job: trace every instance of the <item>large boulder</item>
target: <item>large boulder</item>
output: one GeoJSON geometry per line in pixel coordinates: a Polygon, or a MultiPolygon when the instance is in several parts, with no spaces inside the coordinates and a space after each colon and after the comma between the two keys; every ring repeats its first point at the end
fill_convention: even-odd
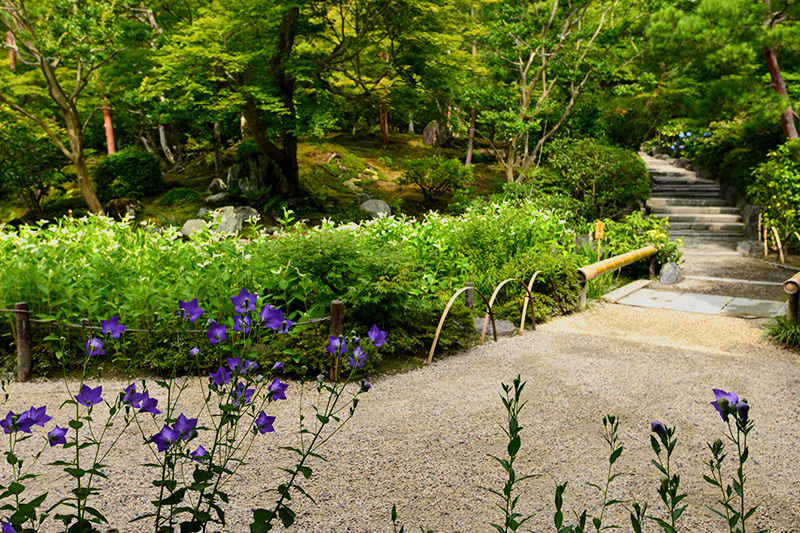
{"type": "Polygon", "coordinates": [[[242,229],[244,222],[248,220],[252,217],[258,218],[259,214],[254,208],[247,206],[238,207],[226,206],[215,210],[212,214],[214,221],[219,222],[216,231],[220,233],[233,234],[238,232],[242,229]]]}
{"type": "Polygon", "coordinates": [[[440,127],[438,121],[433,120],[426,126],[423,132],[423,144],[435,146],[440,137],[440,127]]]}
{"type": "Polygon", "coordinates": [[[674,262],[668,262],[663,265],[660,272],[659,281],[660,284],[667,285],[680,283],[684,278],[678,265],[674,262]]]}
{"type": "Polygon", "coordinates": [[[361,209],[371,213],[373,217],[377,218],[381,216],[391,216],[391,208],[385,201],[381,200],[374,199],[370,199],[363,203],[362,203],[360,207],[361,209]]]}
{"type": "Polygon", "coordinates": [[[229,170],[227,180],[227,188],[234,192],[250,193],[259,191],[265,189],[272,183],[276,183],[280,175],[280,171],[275,162],[263,154],[256,154],[249,157],[243,162],[233,165],[229,170]]]}
{"type": "Polygon", "coordinates": [[[201,219],[190,219],[185,222],[180,231],[181,235],[187,237],[204,229],[208,226],[205,220],[201,219]]]}
{"type": "Polygon", "coordinates": [[[208,205],[217,205],[226,201],[228,197],[226,193],[220,192],[215,194],[208,196],[204,202],[208,205]]]}
{"type": "Polygon", "coordinates": [[[140,202],[126,198],[114,198],[102,207],[106,215],[115,219],[116,220],[122,220],[128,218],[135,218],[136,214],[144,209],[140,202]]]}

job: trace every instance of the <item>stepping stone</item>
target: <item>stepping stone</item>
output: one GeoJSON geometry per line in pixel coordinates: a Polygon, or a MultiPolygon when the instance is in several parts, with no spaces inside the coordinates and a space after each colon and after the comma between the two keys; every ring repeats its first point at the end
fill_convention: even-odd
{"type": "Polygon", "coordinates": [[[618,304],[652,308],[663,308],[682,296],[683,293],[663,291],[656,291],[649,289],[641,289],[617,301],[618,304]]]}
{"type": "Polygon", "coordinates": [[[720,314],[728,315],[743,318],[773,318],[783,315],[787,313],[788,305],[786,302],[777,302],[773,301],[757,300],[746,298],[735,298],[725,306],[720,312],[720,314]]]}
{"type": "Polygon", "coordinates": [[[686,293],[675,299],[664,303],[663,308],[680,311],[685,311],[706,314],[717,314],[728,304],[735,298],[728,296],[724,296],[686,293]]]}

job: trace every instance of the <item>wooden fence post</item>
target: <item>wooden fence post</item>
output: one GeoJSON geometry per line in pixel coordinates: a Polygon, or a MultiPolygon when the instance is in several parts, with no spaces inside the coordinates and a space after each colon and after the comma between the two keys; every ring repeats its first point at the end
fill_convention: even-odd
{"type": "Polygon", "coordinates": [[[585,311],[587,306],[587,286],[588,282],[585,280],[579,282],[581,286],[581,289],[579,297],[579,306],[581,311],[585,311]]]}
{"type": "Polygon", "coordinates": [[[475,290],[474,292],[475,282],[465,282],[465,286],[471,288],[465,292],[465,306],[470,309],[474,309],[475,301],[475,290]]]}
{"type": "Polygon", "coordinates": [[[29,306],[27,302],[20,302],[15,304],[15,320],[17,336],[17,346],[18,368],[17,379],[21,382],[25,382],[31,380],[32,368],[30,319],[29,314],[29,306]]]}
{"type": "MultiPolygon", "coordinates": [[[[330,328],[329,333],[330,337],[341,337],[343,324],[343,303],[339,300],[334,300],[331,302],[330,313],[330,328]]],[[[336,380],[338,377],[339,356],[333,355],[334,360],[329,375],[331,380],[336,380]]]]}
{"type": "Polygon", "coordinates": [[[656,255],[653,255],[650,260],[649,271],[649,278],[650,280],[654,280],[656,276],[655,277],[656,265],[656,255]]]}

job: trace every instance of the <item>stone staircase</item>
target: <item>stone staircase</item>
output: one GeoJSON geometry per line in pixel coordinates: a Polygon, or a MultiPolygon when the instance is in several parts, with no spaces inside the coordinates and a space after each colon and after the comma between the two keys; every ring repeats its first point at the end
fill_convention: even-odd
{"type": "Polygon", "coordinates": [[[640,156],[644,161],[651,178],[651,197],[646,204],[649,212],[660,218],[668,218],[671,226],[670,235],[674,237],[686,236],[723,237],[735,237],[742,236],[744,228],[740,210],[730,206],[721,198],[719,185],[713,180],[698,178],[694,172],[673,166],[668,162],[640,152],[640,156]]]}

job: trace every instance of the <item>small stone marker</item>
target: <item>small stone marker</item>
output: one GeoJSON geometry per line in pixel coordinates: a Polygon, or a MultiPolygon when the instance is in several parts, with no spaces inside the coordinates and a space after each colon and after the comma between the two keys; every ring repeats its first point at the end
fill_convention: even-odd
{"type": "Polygon", "coordinates": [[[678,265],[673,262],[668,262],[662,266],[659,278],[659,284],[668,285],[680,283],[684,278],[678,265]]]}
{"type": "Polygon", "coordinates": [[[377,218],[381,216],[391,216],[391,209],[389,205],[383,200],[371,199],[360,205],[361,209],[372,213],[373,217],[377,218]]]}

